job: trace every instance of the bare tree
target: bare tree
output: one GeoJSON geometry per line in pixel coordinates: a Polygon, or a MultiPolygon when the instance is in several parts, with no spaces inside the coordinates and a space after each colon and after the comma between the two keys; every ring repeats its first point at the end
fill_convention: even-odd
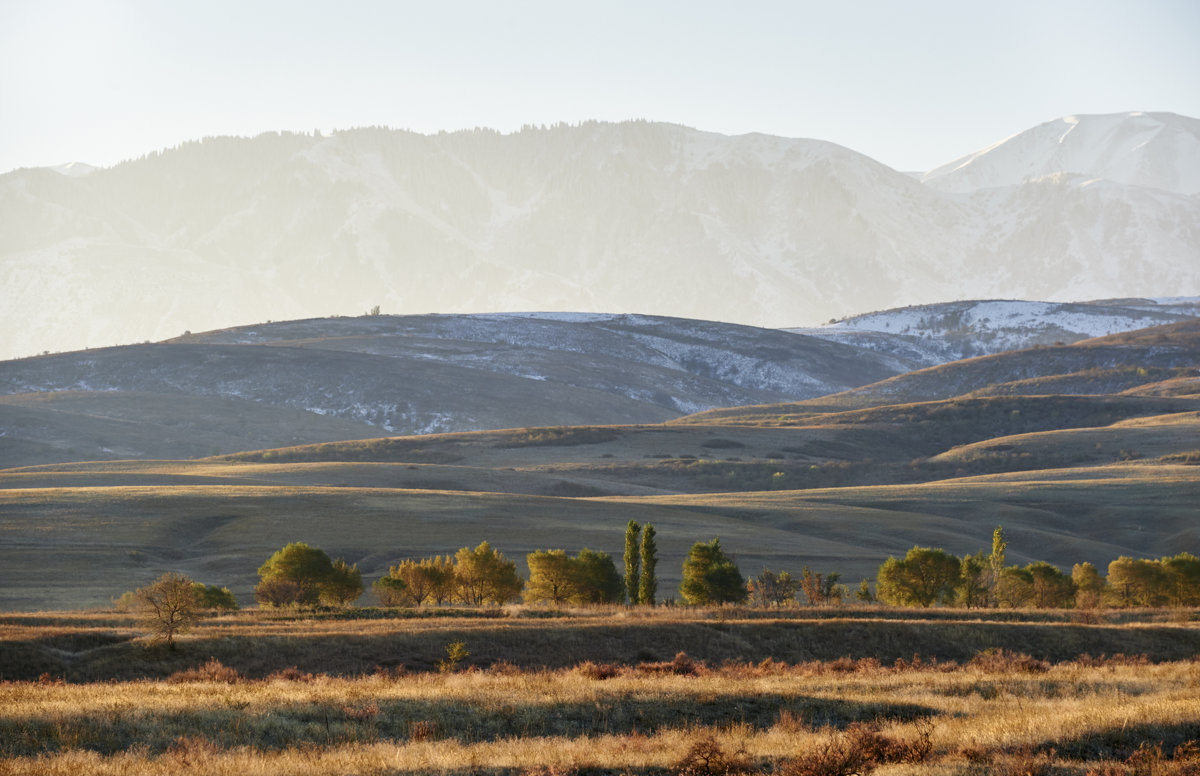
{"type": "Polygon", "coordinates": [[[198,618],[199,602],[194,581],[184,576],[168,572],[151,584],[135,591],[135,599],[146,626],[152,631],[155,639],[164,641],[170,649],[174,649],[176,635],[189,629],[198,618]]]}

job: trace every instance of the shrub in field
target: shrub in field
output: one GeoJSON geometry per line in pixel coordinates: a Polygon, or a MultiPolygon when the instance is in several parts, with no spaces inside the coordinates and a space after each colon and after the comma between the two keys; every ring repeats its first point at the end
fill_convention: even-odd
{"type": "Polygon", "coordinates": [[[598,664],[591,661],[585,661],[577,666],[577,671],[586,678],[594,680],[604,680],[612,678],[618,675],[620,671],[619,667],[613,664],[602,663],[598,664]]]}
{"type": "Polygon", "coordinates": [[[406,593],[408,587],[404,580],[389,575],[376,580],[372,585],[372,589],[382,605],[386,607],[404,606],[408,601],[406,593]]]}
{"type": "Polygon", "coordinates": [[[239,608],[236,599],[227,587],[218,588],[214,585],[205,585],[198,582],[194,584],[199,606],[204,609],[236,610],[239,608]]]}
{"type": "Polygon", "coordinates": [[[445,649],[447,656],[445,659],[438,661],[438,668],[443,673],[451,673],[457,670],[461,663],[469,657],[470,653],[466,648],[465,643],[461,641],[457,641],[446,645],[445,649]]]}
{"type": "Polygon", "coordinates": [[[736,776],[753,773],[754,769],[745,751],[741,749],[728,754],[713,738],[707,737],[694,744],[683,758],[675,764],[674,770],[677,776],[736,776]]]}
{"type": "Polygon", "coordinates": [[[299,605],[304,599],[304,591],[298,583],[290,580],[275,578],[269,578],[261,581],[255,588],[255,597],[257,602],[264,606],[279,607],[299,605]]]}
{"type": "Polygon", "coordinates": [[[212,682],[234,684],[242,678],[235,669],[224,665],[215,658],[211,658],[204,664],[196,668],[173,673],[166,680],[170,683],[205,682],[212,682]]]}

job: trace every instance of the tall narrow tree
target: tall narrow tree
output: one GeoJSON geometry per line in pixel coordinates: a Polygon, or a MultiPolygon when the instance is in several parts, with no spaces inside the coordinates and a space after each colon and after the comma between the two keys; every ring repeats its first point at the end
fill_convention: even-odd
{"type": "Polygon", "coordinates": [[[646,523],[642,532],[640,553],[641,567],[641,574],[637,600],[639,604],[654,606],[656,602],[657,581],[656,576],[657,552],[655,537],[655,530],[652,525],[646,523]]]}
{"type": "Polygon", "coordinates": [[[625,534],[624,562],[625,570],[625,588],[627,592],[630,604],[636,604],[639,600],[640,564],[640,553],[639,544],[641,528],[636,521],[630,520],[627,526],[625,534]]]}
{"type": "Polygon", "coordinates": [[[991,597],[992,604],[996,605],[996,592],[1001,580],[1001,574],[1005,566],[1007,543],[1003,536],[1002,526],[997,525],[993,534],[992,551],[989,557],[990,575],[988,586],[991,597]]]}

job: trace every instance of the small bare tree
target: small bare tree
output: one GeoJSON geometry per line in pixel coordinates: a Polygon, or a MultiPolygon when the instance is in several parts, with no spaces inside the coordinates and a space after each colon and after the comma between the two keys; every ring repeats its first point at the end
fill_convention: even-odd
{"type": "Polygon", "coordinates": [[[170,649],[174,649],[176,636],[191,627],[198,618],[199,602],[194,581],[184,576],[168,572],[151,584],[134,592],[135,599],[145,625],[153,633],[155,640],[164,641],[170,649]]]}

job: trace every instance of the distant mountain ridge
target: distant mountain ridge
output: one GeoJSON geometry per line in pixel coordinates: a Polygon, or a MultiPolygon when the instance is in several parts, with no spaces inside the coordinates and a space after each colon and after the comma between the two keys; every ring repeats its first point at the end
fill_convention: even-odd
{"type": "Polygon", "coordinates": [[[790,331],[862,347],[908,360],[915,366],[932,366],[970,357],[994,354],[1042,345],[1068,344],[1086,339],[1200,318],[1200,296],[1158,299],[1118,299],[1068,303],[1009,300],[970,300],[900,308],[852,316],[820,327],[788,329],[790,331]]]}
{"type": "Polygon", "coordinates": [[[643,316],[534,314],[462,316],[368,316],[281,322],[189,335],[164,343],[117,347],[11,361],[0,367],[0,466],[84,459],[182,457],[392,434],[416,434],[530,426],[656,422],[714,407],[807,398],[874,382],[905,370],[905,363],[891,356],[797,334],[721,323],[643,316]]]}
{"type": "Polygon", "coordinates": [[[726,137],[675,125],[638,122],[533,128],[509,135],[481,130],[428,136],[384,129],[355,129],[321,137],[271,133],[250,139],[212,138],[74,178],[48,169],[20,170],[0,177],[0,358],[163,338],[235,324],[360,312],[378,303],[388,313],[554,310],[641,312],[779,327],[872,309],[952,298],[1074,299],[1200,293],[1200,199],[1190,193],[1196,120],[1163,113],[1074,118],[1069,159],[1046,150],[1062,136],[1038,131],[920,181],[834,143],[753,135],[726,137]],[[1162,124],[1135,164],[1119,160],[1152,121],[1162,124]],[[1093,169],[1056,169],[1064,161],[1094,161],[1093,169]]]}

